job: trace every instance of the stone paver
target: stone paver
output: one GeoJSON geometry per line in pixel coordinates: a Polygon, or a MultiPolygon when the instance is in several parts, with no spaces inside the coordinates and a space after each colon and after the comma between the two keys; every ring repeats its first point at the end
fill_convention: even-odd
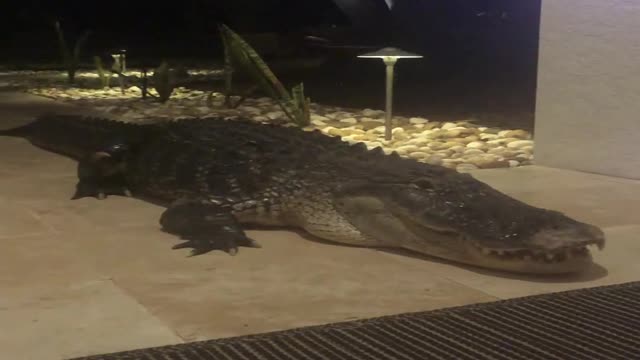
{"type": "Polygon", "coordinates": [[[148,347],[179,343],[183,341],[159,320],[150,315],[146,309],[108,280],[97,280],[78,283],[59,288],[31,288],[24,293],[3,291],[3,298],[0,298],[0,323],[2,327],[0,334],[0,351],[2,359],[45,359],[56,360],[92,354],[97,354],[139,347],[148,347]]]}

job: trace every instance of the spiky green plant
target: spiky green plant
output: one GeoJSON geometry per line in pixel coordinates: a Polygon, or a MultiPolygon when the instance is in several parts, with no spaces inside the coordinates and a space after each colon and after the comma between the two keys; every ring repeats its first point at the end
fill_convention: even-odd
{"type": "Polygon", "coordinates": [[[159,67],[154,70],[153,78],[154,82],[154,87],[159,96],[159,100],[164,104],[170,98],[174,90],[175,86],[172,77],[171,71],[167,62],[163,61],[159,67]]]}
{"type": "Polygon", "coordinates": [[[111,72],[107,75],[102,62],[101,58],[98,56],[94,56],[94,61],[97,71],[101,84],[102,88],[108,88],[110,85],[110,81],[112,76],[111,72]]]}
{"type": "Polygon", "coordinates": [[[146,67],[142,67],[142,73],[141,86],[140,86],[142,98],[143,100],[147,98],[148,94],[148,71],[146,67]]]}
{"type": "Polygon", "coordinates": [[[153,88],[155,89],[159,96],[153,95],[149,90],[150,84],[147,66],[142,67],[141,71],[142,75],[139,79],[136,75],[124,75],[121,71],[114,69],[110,69],[111,73],[118,75],[121,82],[122,91],[124,92],[124,86],[125,82],[129,85],[134,86],[140,89],[142,99],[146,99],[148,97],[157,98],[164,103],[170,98],[175,87],[175,82],[166,62],[163,62],[159,67],[155,69],[151,76],[153,88]]]}
{"type": "Polygon", "coordinates": [[[310,98],[304,96],[304,86],[302,82],[292,88],[292,101],[294,105],[291,110],[295,113],[295,118],[298,119],[298,123],[304,125],[308,125],[310,122],[310,112],[309,108],[310,104],[310,98]]]}
{"type": "MultiPolygon", "coordinates": [[[[255,92],[262,85],[252,85],[243,92],[238,100],[234,102],[231,96],[234,94],[233,87],[233,74],[235,70],[233,64],[229,42],[226,37],[222,37],[224,49],[224,69],[225,91],[224,89],[225,98],[224,105],[228,108],[237,108],[249,96],[255,92]]],[[[213,101],[214,91],[211,91],[207,98],[207,102],[208,106],[213,106],[213,101]]]]}
{"type": "Polygon", "coordinates": [[[64,67],[66,68],[69,83],[72,84],[75,82],[75,76],[78,68],[80,53],[81,49],[91,33],[89,30],[85,31],[78,39],[73,47],[73,51],[69,48],[59,21],[54,21],[54,27],[57,35],[59,47],[64,67]]]}
{"type": "MultiPolygon", "coordinates": [[[[223,42],[225,53],[225,64],[234,64],[233,68],[240,67],[250,75],[269,96],[276,100],[283,111],[291,121],[299,125],[304,126],[309,125],[309,99],[305,98],[302,84],[295,86],[291,92],[296,94],[291,96],[268,66],[254,49],[240,36],[224,24],[220,24],[219,29],[223,42]]],[[[228,73],[226,88],[230,93],[231,87],[231,75],[228,73]]]]}
{"type": "MultiPolygon", "coordinates": [[[[231,56],[231,52],[229,42],[226,36],[221,36],[224,49],[224,67],[225,89],[225,105],[229,108],[234,107],[231,96],[233,91],[232,83],[234,70],[231,56]]],[[[213,93],[209,94],[212,95],[213,93]]]]}

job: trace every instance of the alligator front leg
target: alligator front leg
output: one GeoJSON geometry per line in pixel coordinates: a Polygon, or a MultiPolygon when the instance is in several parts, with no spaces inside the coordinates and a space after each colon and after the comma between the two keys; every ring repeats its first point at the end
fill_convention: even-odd
{"type": "Polygon", "coordinates": [[[178,235],[186,241],[173,247],[175,249],[192,248],[192,256],[203,254],[215,250],[223,250],[232,255],[236,255],[239,246],[254,247],[261,247],[253,240],[248,238],[228,207],[223,206],[221,202],[213,202],[208,199],[204,200],[194,199],[180,199],[173,203],[161,216],[160,223],[165,231],[178,235]]]}
{"type": "Polygon", "coordinates": [[[95,197],[100,200],[104,199],[109,195],[120,195],[128,197],[132,197],[132,194],[128,188],[122,183],[118,177],[112,178],[84,179],[78,181],[75,192],[71,199],[74,200],[80,199],[86,197],[95,197]]]}
{"type": "Polygon", "coordinates": [[[85,158],[79,161],[77,170],[78,182],[76,186],[76,191],[72,198],[73,200],[85,197],[96,197],[103,200],[108,195],[123,195],[129,197],[133,196],[127,186],[124,173],[124,162],[108,153],[100,151],[91,154],[85,158]]]}

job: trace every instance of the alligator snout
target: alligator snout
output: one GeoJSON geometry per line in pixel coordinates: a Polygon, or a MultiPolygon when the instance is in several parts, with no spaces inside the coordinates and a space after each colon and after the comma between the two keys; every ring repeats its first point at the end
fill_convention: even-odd
{"type": "Polygon", "coordinates": [[[599,249],[603,249],[605,245],[605,234],[599,227],[588,224],[580,223],[573,226],[554,228],[545,228],[534,234],[531,240],[531,245],[535,247],[551,251],[569,248],[574,248],[583,247],[589,245],[596,245],[599,249]]]}

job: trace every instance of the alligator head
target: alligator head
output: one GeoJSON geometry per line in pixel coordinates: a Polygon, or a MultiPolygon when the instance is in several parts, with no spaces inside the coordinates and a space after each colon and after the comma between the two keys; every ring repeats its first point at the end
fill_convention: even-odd
{"type": "Polygon", "coordinates": [[[605,242],[603,232],[595,226],[577,221],[559,212],[535,207],[514,199],[475,179],[471,175],[446,172],[437,176],[425,176],[414,178],[409,181],[394,181],[392,177],[383,181],[353,181],[350,185],[342,186],[335,194],[334,207],[340,215],[367,237],[377,239],[382,246],[399,247],[441,258],[482,267],[524,273],[543,274],[567,273],[581,271],[593,264],[591,254],[587,246],[595,245],[602,250],[605,242]]]}

